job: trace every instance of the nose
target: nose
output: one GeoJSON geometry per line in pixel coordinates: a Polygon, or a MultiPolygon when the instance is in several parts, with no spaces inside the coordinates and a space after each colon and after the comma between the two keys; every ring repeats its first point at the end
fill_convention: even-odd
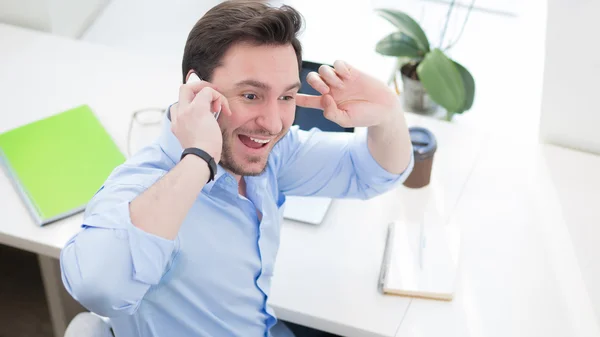
{"type": "Polygon", "coordinates": [[[277,135],[282,131],[283,125],[281,118],[281,108],[278,100],[269,100],[264,106],[259,116],[256,121],[259,126],[273,135],[277,135]]]}

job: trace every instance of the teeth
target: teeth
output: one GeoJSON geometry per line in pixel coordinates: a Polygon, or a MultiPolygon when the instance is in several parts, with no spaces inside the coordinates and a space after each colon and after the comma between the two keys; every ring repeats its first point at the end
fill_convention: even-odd
{"type": "Polygon", "coordinates": [[[270,141],[269,139],[265,140],[258,139],[250,137],[249,137],[252,141],[262,144],[268,143],[270,141]]]}

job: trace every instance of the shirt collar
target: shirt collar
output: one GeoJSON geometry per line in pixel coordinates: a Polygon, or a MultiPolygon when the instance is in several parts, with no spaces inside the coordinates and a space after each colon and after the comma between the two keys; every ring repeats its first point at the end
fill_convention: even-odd
{"type": "Polygon", "coordinates": [[[159,145],[164,152],[174,164],[178,163],[180,161],[180,157],[183,150],[178,140],[172,132],[171,130],[170,111],[171,106],[169,106],[166,111],[163,121],[160,134],[158,140],[159,145]]]}

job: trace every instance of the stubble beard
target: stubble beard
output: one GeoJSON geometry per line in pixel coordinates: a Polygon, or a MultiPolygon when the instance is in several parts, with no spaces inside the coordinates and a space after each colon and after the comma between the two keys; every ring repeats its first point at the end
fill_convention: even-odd
{"type": "MultiPolygon", "coordinates": [[[[243,176],[256,176],[260,175],[265,171],[267,164],[268,160],[268,156],[264,158],[260,156],[246,156],[245,161],[251,164],[255,164],[264,161],[261,169],[256,171],[245,168],[243,164],[235,161],[233,157],[233,151],[232,146],[235,139],[232,138],[235,136],[228,135],[222,130],[222,151],[220,163],[219,163],[223,168],[236,175],[243,176]]],[[[270,155],[270,149],[269,152],[270,155]]]]}

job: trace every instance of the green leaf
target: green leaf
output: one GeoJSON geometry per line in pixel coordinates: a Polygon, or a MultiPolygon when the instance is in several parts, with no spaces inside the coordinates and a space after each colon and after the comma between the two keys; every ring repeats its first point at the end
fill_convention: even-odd
{"type": "Polygon", "coordinates": [[[469,71],[456,61],[453,61],[459,72],[461,76],[465,90],[465,101],[463,107],[455,113],[461,113],[470,109],[473,103],[475,94],[475,82],[473,77],[469,71]]]}
{"type": "Polygon", "coordinates": [[[391,23],[398,28],[399,32],[403,32],[404,33],[415,40],[420,49],[426,52],[430,52],[429,42],[424,32],[418,23],[405,13],[400,11],[389,9],[376,9],[375,12],[391,23]]]}
{"type": "Polygon", "coordinates": [[[455,113],[461,110],[464,106],[466,96],[465,89],[461,76],[453,61],[448,58],[442,51],[436,48],[425,56],[424,60],[417,66],[417,73],[419,78],[427,92],[433,100],[443,107],[450,113],[455,113]]]}
{"type": "Polygon", "coordinates": [[[405,34],[401,32],[396,32],[388,35],[378,42],[376,46],[376,51],[381,54],[390,56],[403,57],[420,57],[424,56],[425,52],[420,50],[415,40],[405,34]]]}

